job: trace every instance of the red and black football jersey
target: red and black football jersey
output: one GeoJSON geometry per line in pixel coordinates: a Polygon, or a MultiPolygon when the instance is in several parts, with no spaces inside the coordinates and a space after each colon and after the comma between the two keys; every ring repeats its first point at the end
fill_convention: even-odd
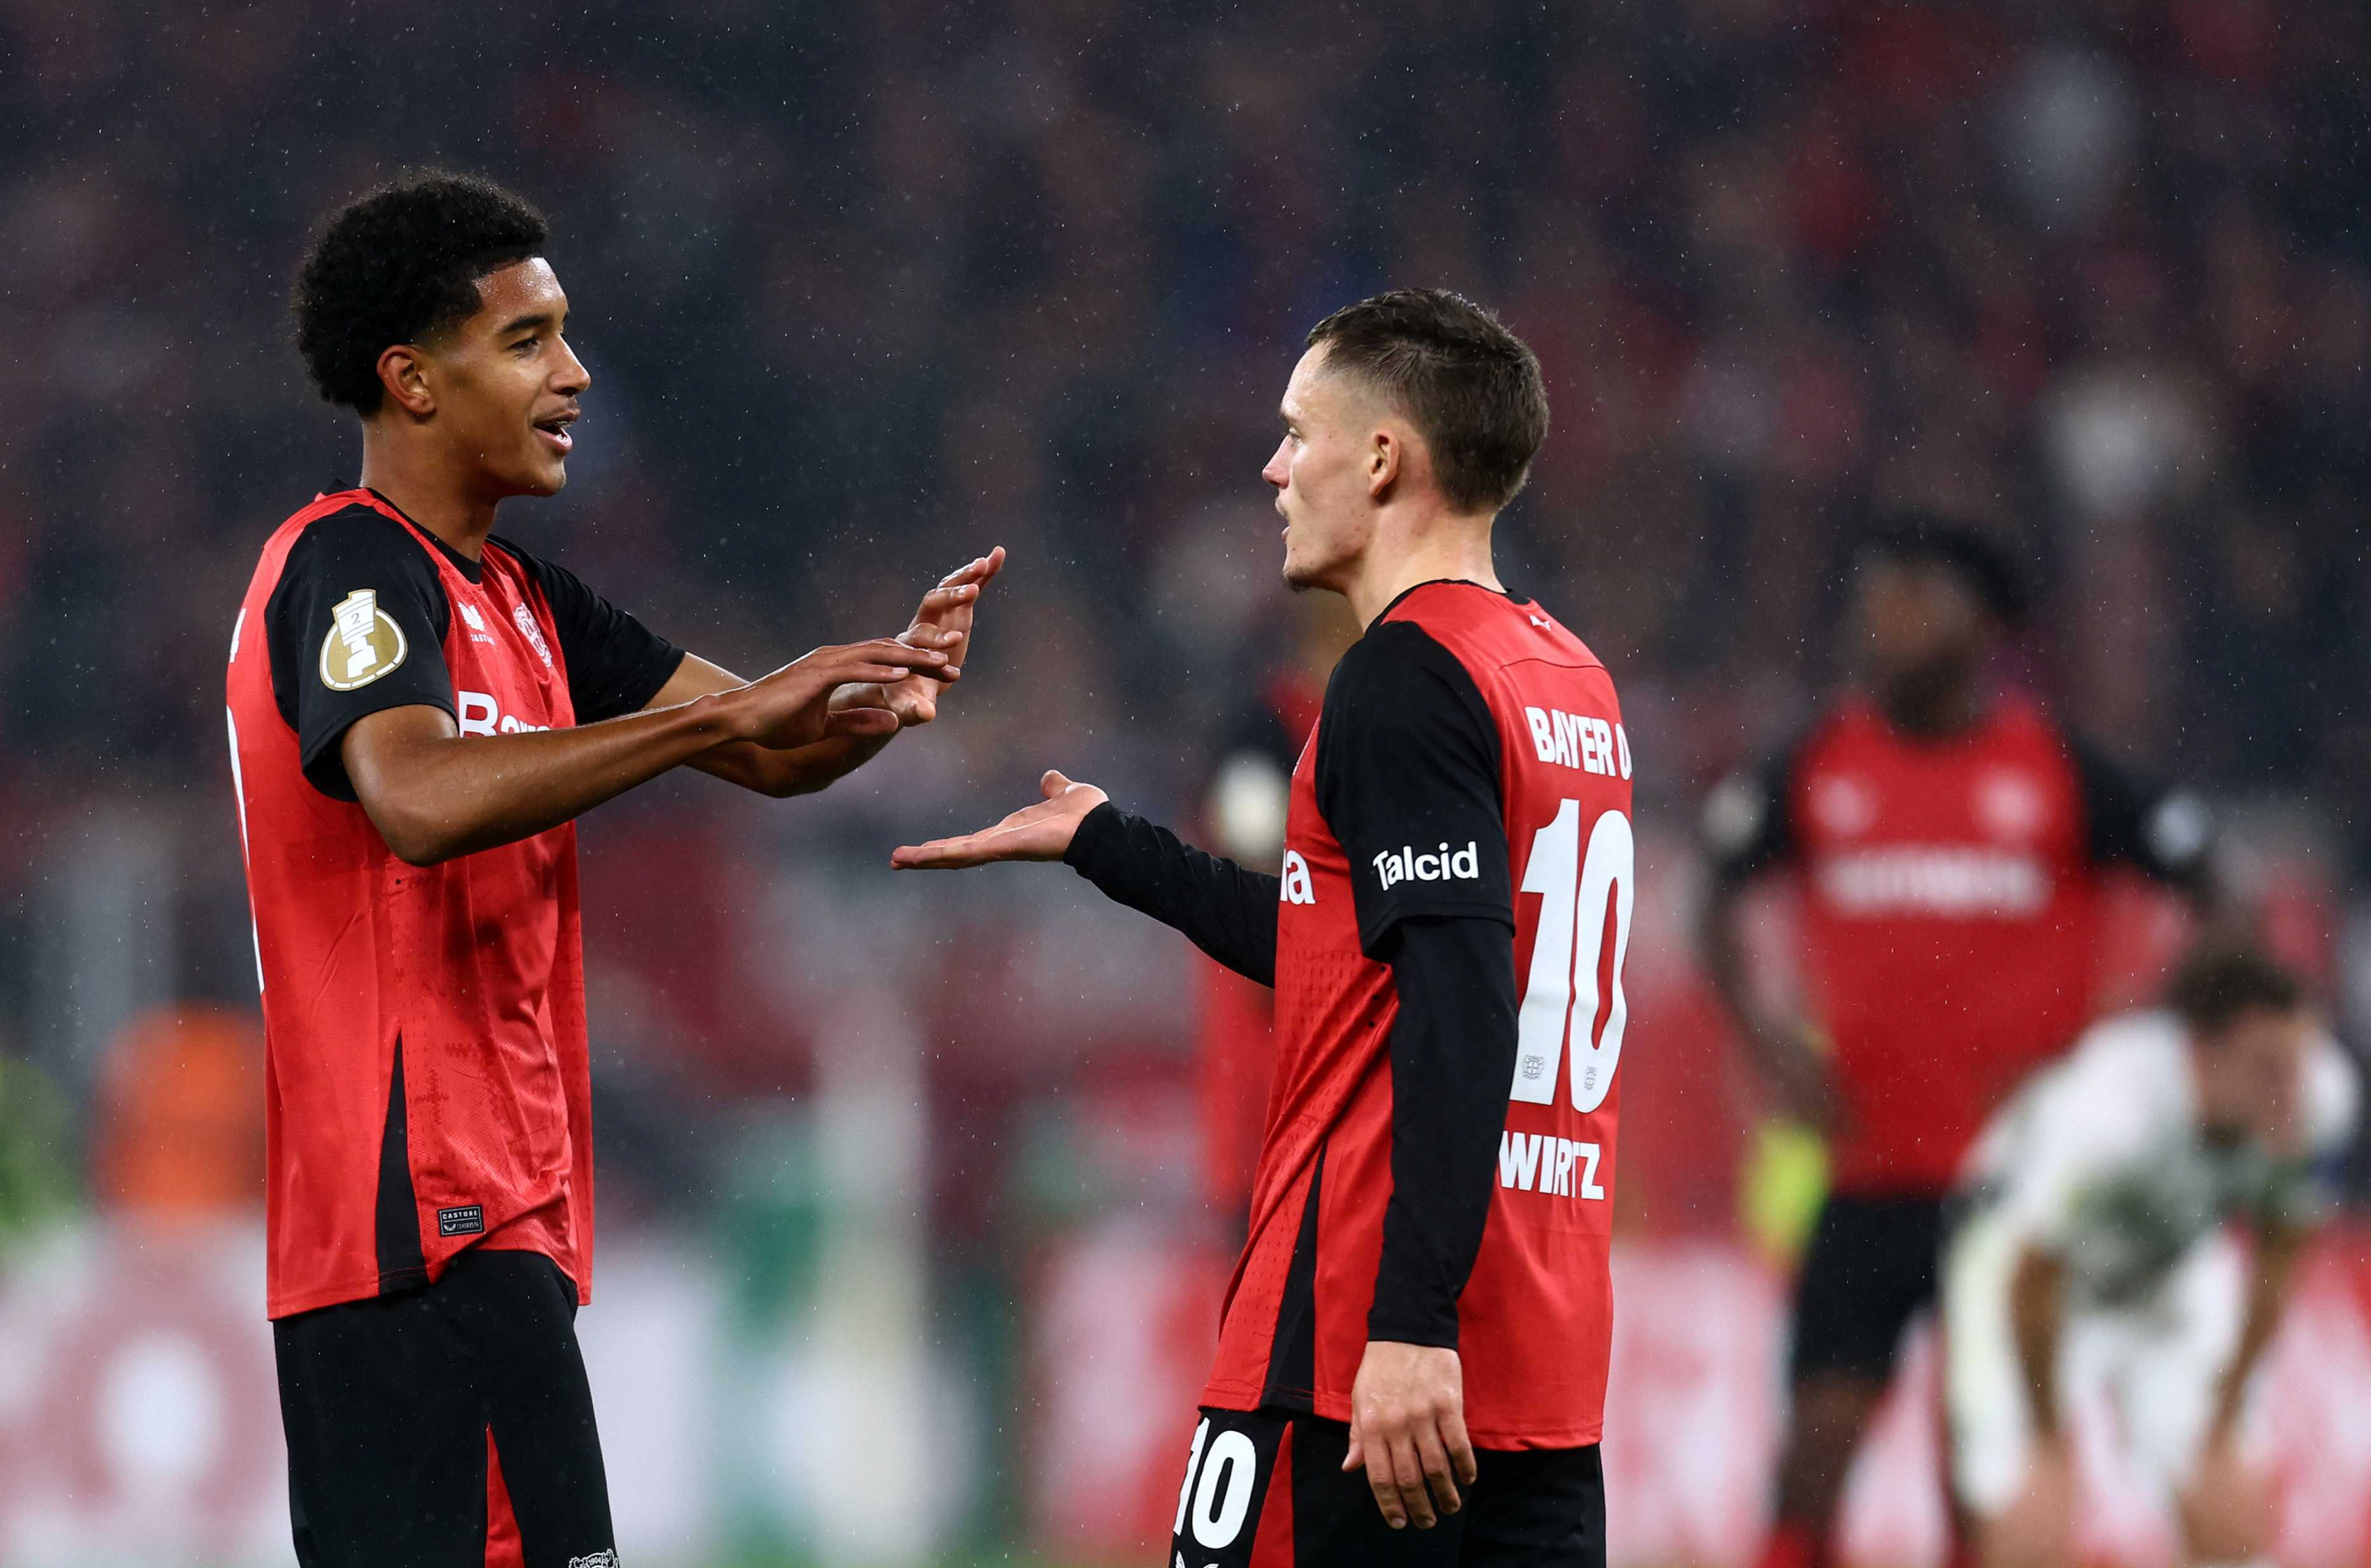
{"type": "Polygon", "coordinates": [[[2099,985],[2104,870],[2121,862],[2167,882],[2188,883],[2198,876],[2209,839],[2206,813],[2194,797],[2145,786],[2068,735],[2027,699],[2002,696],[1970,732],[1933,740],[1904,733],[1864,698],[1844,702],[1762,769],[1732,777],[1706,803],[1706,836],[1717,876],[1733,882],[1767,867],[1798,873],[1809,1002],[1832,1039],[1845,1120],[1831,1147],[1835,1187],[1865,1195],[1942,1193],[1991,1110],[2035,1067],[2065,1048],[2090,1020],[2099,985]]]}
{"type": "Polygon", "coordinates": [[[1440,582],[1405,594],[1344,657],[1295,776],[1274,938],[1278,1062],[1247,1243],[1224,1308],[1220,1349],[1203,1402],[1235,1411],[1278,1405],[1347,1421],[1352,1385],[1370,1338],[1455,1343],[1463,1361],[1467,1427],[1477,1445],[1503,1448],[1578,1447],[1599,1441],[1613,1317],[1608,1251],[1625,1004],[1621,978],[1634,898],[1630,749],[1610,676],[1585,645],[1536,605],[1470,582],[1440,582]],[[1394,1059],[1413,936],[1403,928],[1428,923],[1498,935],[1463,952],[1479,1009],[1464,1027],[1485,1031],[1488,986],[1505,989],[1511,1057],[1452,1030],[1425,1079],[1394,1059]],[[1395,1102],[1396,1086],[1480,1104],[1485,1163],[1453,1177],[1478,1188],[1472,1193],[1434,1192],[1429,1152],[1394,1136],[1428,1108],[1395,1102]],[[1464,1251],[1449,1237],[1468,1211],[1480,1231],[1464,1251]]]}
{"type": "Polygon", "coordinates": [[[479,1245],[549,1254],[589,1300],[593,1211],[588,1070],[573,825],[422,869],[396,859],[354,798],[339,756],[343,732],[368,713],[417,703],[445,709],[465,738],[570,725],[639,709],[665,684],[683,656],[552,566],[493,539],[474,562],[452,551],[371,491],[318,497],[267,541],[234,630],[226,692],[233,769],[246,854],[267,1038],[268,1310],[273,1318],[429,1283],[460,1250],[479,1245]]]}

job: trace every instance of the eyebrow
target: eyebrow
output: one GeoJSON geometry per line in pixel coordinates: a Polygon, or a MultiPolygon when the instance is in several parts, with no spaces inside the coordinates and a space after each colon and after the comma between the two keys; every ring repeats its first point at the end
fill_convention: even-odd
{"type": "Polygon", "coordinates": [[[506,337],[524,330],[549,327],[555,319],[551,312],[542,312],[526,315],[516,317],[506,323],[499,329],[498,335],[506,337]]]}

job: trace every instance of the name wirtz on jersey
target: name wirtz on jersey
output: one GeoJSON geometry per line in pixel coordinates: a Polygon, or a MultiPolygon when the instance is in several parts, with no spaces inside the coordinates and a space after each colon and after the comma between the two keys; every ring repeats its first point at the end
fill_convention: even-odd
{"type": "Polygon", "coordinates": [[[1479,880],[1477,841],[1471,841],[1461,850],[1452,853],[1448,843],[1440,844],[1438,852],[1418,854],[1410,847],[1377,854],[1373,859],[1382,888],[1388,889],[1402,881],[1479,880]]]}

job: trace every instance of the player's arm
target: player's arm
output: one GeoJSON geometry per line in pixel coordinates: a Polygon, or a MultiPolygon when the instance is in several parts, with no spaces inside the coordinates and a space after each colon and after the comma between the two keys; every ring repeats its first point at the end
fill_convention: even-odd
{"type": "Polygon", "coordinates": [[[911,670],[946,671],[943,654],[891,639],[822,649],[751,684],[676,706],[574,728],[463,738],[443,706],[413,705],[379,709],[345,729],[338,752],[353,793],[397,857],[415,865],[431,864],[544,832],[722,744],[789,750],[831,737],[864,737],[894,732],[896,718],[880,709],[832,709],[829,698],[845,684],[897,681],[911,670]]]}
{"type": "Polygon", "coordinates": [[[2256,914],[2219,873],[2212,813],[2196,794],[2142,778],[2089,743],[2070,736],[2068,745],[2083,800],[2088,856],[2095,866],[2127,865],[2185,895],[2198,919],[2201,941],[2236,945],[2248,939],[2256,914]]]}
{"type": "MultiPolygon", "coordinates": [[[[836,713],[868,708],[887,711],[896,723],[842,733],[792,748],[770,748],[746,742],[727,743],[689,759],[693,767],[758,793],[780,798],[817,791],[872,759],[902,730],[932,721],[945,682],[918,673],[896,682],[851,684],[833,692],[830,702],[836,713]]],[[[966,659],[979,594],[1002,568],[1006,554],[1000,547],[947,575],[925,595],[901,641],[942,651],[958,668],[966,659]]],[[[652,709],[671,708],[745,686],[742,678],[696,655],[686,655],[647,704],[652,709]]]]}
{"type": "MultiPolygon", "coordinates": [[[[574,729],[460,737],[454,686],[441,651],[452,612],[435,566],[400,523],[358,508],[313,525],[292,547],[263,617],[275,697],[296,737],[306,778],[327,796],[360,802],[396,855],[422,865],[540,832],[723,742],[757,738],[789,744],[896,725],[887,713],[831,714],[829,693],[845,682],[900,678],[911,668],[943,669],[943,654],[890,640],[823,650],[746,688],[665,710],[574,729]]],[[[583,688],[591,703],[605,701],[595,682],[583,688]]],[[[638,678],[646,687],[657,679],[647,668],[638,678]]]]}
{"type": "Polygon", "coordinates": [[[2061,1410],[2056,1377],[2065,1315],[2065,1269],[2057,1252],[2030,1239],[2021,1247],[2011,1274],[2009,1288],[2012,1331],[2034,1433],[2046,1444],[2059,1440],[2061,1410]]]}
{"type": "Polygon", "coordinates": [[[1758,1068],[1770,1080],[1785,1111],[1816,1127],[1830,1127],[1836,1113],[1832,1070],[1815,1026],[1798,1014],[1770,1009],[1754,994],[1746,960],[1742,926],[1746,897],[1756,876],[1791,862],[1796,853],[1787,782],[1795,761],[1791,746],[1764,767],[1734,772],[1706,799],[1700,832],[1711,879],[1696,929],[1700,963],[1711,988],[1734,1022],[1758,1068]]]}
{"type": "Polygon", "coordinates": [[[1384,623],[1346,653],[1329,687],[1315,756],[1317,801],[1347,854],[1362,948],[1390,965],[1399,1004],[1387,1043],[1393,1097],[1391,1178],[1364,1356],[1352,1391],[1352,1437],[1345,1469],[1363,1468],[1385,1518],[1426,1528],[1457,1508],[1475,1470],[1463,1419],[1458,1305],[1485,1232],[1518,1048],[1512,890],[1501,794],[1498,729],[1472,678],[1454,657],[1413,623],[1384,623]],[[1442,844],[1471,852],[1471,876],[1384,881],[1377,860],[1387,852],[1442,844]]]}
{"type": "Polygon", "coordinates": [[[1188,846],[1169,829],[1111,806],[1105,791],[1050,770],[1040,778],[1044,801],[1010,814],[989,829],[896,849],[891,864],[898,870],[954,870],[1009,860],[1063,860],[1115,900],[1177,928],[1218,962],[1261,984],[1274,985],[1279,879],[1188,846]]]}

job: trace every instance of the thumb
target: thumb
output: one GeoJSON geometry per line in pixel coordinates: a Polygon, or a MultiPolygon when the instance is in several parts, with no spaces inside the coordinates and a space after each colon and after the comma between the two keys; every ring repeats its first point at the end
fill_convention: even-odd
{"type": "Polygon", "coordinates": [[[860,708],[832,712],[827,716],[824,730],[826,734],[844,736],[879,736],[895,732],[899,726],[896,716],[885,709],[860,708]]]}
{"type": "Polygon", "coordinates": [[[1351,1426],[1346,1455],[1340,1470],[1347,1474],[1364,1469],[1363,1440],[1355,1421],[1351,1426]]]}
{"type": "Polygon", "coordinates": [[[1056,799],[1071,787],[1071,781],[1058,770],[1049,769],[1041,778],[1040,783],[1041,792],[1047,800],[1056,799]]]}

